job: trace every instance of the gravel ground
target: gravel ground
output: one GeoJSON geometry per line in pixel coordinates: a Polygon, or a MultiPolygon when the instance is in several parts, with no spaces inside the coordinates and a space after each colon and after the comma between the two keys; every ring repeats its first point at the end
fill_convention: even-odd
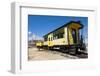
{"type": "Polygon", "coordinates": [[[29,47],[28,54],[29,54],[28,57],[29,61],[34,60],[51,60],[64,59],[78,59],[78,57],[67,54],[55,51],[45,50],[41,49],[40,51],[35,47],[31,47],[30,49],[29,47]]]}

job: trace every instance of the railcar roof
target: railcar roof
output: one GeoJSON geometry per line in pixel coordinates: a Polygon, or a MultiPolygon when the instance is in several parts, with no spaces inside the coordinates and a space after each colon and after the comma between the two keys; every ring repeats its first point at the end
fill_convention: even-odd
{"type": "Polygon", "coordinates": [[[82,22],[78,21],[71,21],[58,28],[48,33],[43,36],[44,37],[50,34],[51,33],[52,33],[56,31],[69,25],[72,23],[76,23],[82,26],[81,27],[82,29],[84,25],[80,23],[82,22]]]}

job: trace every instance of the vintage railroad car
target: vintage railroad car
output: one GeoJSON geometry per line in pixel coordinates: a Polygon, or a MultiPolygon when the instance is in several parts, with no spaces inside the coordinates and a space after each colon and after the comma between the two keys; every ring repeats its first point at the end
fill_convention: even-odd
{"type": "Polygon", "coordinates": [[[78,50],[83,49],[85,50],[85,47],[83,43],[83,38],[81,34],[80,36],[80,30],[83,29],[84,25],[79,21],[75,22],[77,21],[72,21],[68,23],[67,23],[60,27],[50,32],[43,36],[44,40],[43,42],[37,42],[36,45],[38,48],[48,49],[52,50],[55,49],[59,49],[63,52],[67,52],[75,54],[79,53],[78,52],[78,50]]]}

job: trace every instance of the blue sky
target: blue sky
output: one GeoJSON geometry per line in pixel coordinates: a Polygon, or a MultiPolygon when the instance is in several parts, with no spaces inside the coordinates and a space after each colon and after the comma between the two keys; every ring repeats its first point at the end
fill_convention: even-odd
{"type": "Polygon", "coordinates": [[[70,22],[71,21],[81,21],[81,22],[84,26],[83,32],[85,36],[87,34],[88,26],[88,17],[80,17],[76,16],[78,17],[70,16],[52,16],[48,15],[50,16],[44,15],[28,15],[28,30],[29,34],[32,33],[38,36],[39,37],[44,37],[42,36],[48,33],[61,26],[65,24],[66,23],[70,22]]]}

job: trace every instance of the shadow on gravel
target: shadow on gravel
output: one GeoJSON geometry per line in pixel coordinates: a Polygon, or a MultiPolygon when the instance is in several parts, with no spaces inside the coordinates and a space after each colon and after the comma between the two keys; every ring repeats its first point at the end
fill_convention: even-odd
{"type": "Polygon", "coordinates": [[[88,54],[83,52],[80,52],[80,50],[77,54],[73,54],[66,52],[61,51],[63,50],[56,49],[55,50],[51,50],[49,51],[54,51],[54,55],[55,54],[58,52],[64,53],[62,55],[66,57],[65,53],[66,54],[67,54],[78,57],[79,58],[88,58],[88,54]],[[57,52],[56,53],[56,51],[57,51],[57,52]]]}

